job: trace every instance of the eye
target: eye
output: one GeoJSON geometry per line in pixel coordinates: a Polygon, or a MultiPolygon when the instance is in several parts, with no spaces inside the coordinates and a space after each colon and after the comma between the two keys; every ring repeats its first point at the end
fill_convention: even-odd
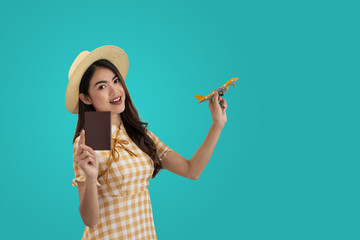
{"type": "Polygon", "coordinates": [[[116,83],[120,82],[120,78],[119,80],[118,78],[113,81],[116,83]]]}
{"type": "Polygon", "coordinates": [[[107,86],[103,85],[100,85],[98,89],[100,90],[105,88],[102,88],[107,86]]]}

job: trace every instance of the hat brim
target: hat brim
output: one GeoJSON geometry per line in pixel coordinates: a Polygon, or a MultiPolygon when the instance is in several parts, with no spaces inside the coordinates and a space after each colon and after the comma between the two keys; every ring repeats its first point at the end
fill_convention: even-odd
{"type": "Polygon", "coordinates": [[[87,55],[76,67],[69,78],[69,82],[66,90],[65,103],[67,110],[72,113],[78,114],[79,94],[79,86],[83,75],[90,65],[96,61],[100,59],[106,59],[113,63],[119,71],[124,80],[125,80],[128,71],[129,63],[127,54],[120,48],[116,46],[109,45],[100,47],[87,54],[87,55]]]}

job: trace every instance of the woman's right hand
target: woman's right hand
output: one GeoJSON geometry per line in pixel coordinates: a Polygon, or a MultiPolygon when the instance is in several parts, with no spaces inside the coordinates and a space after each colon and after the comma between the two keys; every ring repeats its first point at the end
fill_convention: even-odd
{"type": "Polygon", "coordinates": [[[74,160],[85,173],[86,174],[87,180],[92,180],[97,181],[98,174],[99,168],[99,162],[97,156],[97,155],[93,149],[85,144],[85,130],[81,130],[80,138],[78,142],[78,148],[76,154],[75,152],[74,160]]]}

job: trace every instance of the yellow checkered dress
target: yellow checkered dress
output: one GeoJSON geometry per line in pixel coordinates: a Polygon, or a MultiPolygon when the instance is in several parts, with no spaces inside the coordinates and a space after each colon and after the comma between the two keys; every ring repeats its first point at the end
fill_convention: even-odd
{"type": "MultiPolygon", "coordinates": [[[[145,240],[157,239],[154,224],[151,204],[148,189],[149,181],[154,170],[153,162],[150,157],[139,148],[130,138],[127,134],[122,122],[119,129],[116,125],[112,125],[112,144],[116,144],[116,151],[115,156],[119,155],[118,159],[113,159],[107,175],[107,167],[110,154],[114,151],[114,147],[109,151],[96,151],[99,162],[99,174],[97,183],[98,189],[99,211],[99,223],[93,228],[86,226],[81,240],[100,239],[104,240],[117,239],[147,239],[145,240]],[[109,185],[106,184],[106,176],[108,179],[109,185]]],[[[172,150],[161,141],[152,132],[148,130],[148,134],[156,144],[158,157],[162,160],[166,157],[167,153],[172,150]]],[[[86,175],[78,165],[73,161],[75,177],[72,181],[72,186],[78,186],[78,181],[85,181],[86,175]]],[[[73,154],[77,152],[79,137],[75,141],[73,147],[73,154]]]]}

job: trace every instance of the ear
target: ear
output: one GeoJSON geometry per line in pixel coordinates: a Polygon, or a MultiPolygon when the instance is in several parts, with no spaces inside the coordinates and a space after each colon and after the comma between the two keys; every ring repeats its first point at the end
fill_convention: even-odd
{"type": "Polygon", "coordinates": [[[93,104],[92,103],[92,101],[89,95],[86,95],[82,93],[79,94],[79,98],[84,104],[89,105],[93,104]]]}

